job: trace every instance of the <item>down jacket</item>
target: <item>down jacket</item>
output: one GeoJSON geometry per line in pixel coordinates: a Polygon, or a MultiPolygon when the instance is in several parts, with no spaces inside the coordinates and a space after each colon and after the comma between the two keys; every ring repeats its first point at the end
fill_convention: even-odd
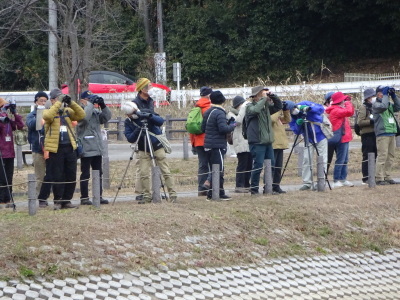
{"type": "Polygon", "coordinates": [[[60,130],[60,122],[61,124],[60,115],[69,124],[67,129],[69,138],[72,146],[74,150],[77,148],[74,136],[71,131],[72,130],[72,121],[78,121],[82,120],[85,116],[85,112],[75,101],[71,101],[71,103],[68,107],[61,109],[62,102],[56,101],[57,102],[48,109],[43,112],[43,118],[45,122],[45,150],[53,153],[57,153],[59,144],[60,130]]]}
{"type": "MultiPolygon", "coordinates": [[[[10,119],[7,123],[0,122],[0,147],[2,158],[15,158],[14,144],[13,131],[18,129],[19,130],[24,127],[24,123],[21,116],[17,114],[14,115],[14,120],[10,119]]],[[[0,117],[7,117],[7,112],[1,112],[0,117]]]]}
{"type": "Polygon", "coordinates": [[[100,111],[94,108],[94,106],[89,100],[84,108],[85,114],[85,118],[78,122],[77,129],[76,127],[78,140],[79,138],[82,143],[83,149],[82,157],[86,157],[101,156],[103,153],[103,145],[101,132],[100,125],[108,122],[111,118],[111,113],[110,108],[106,107],[100,111]]]}
{"type": "Polygon", "coordinates": [[[279,110],[279,111],[271,115],[272,125],[273,130],[274,132],[274,136],[273,149],[286,149],[289,147],[289,143],[285,128],[286,128],[285,124],[287,124],[291,121],[290,110],[284,110],[286,111],[279,110]]]}
{"type": "Polygon", "coordinates": [[[354,107],[350,101],[345,101],[344,106],[336,105],[332,105],[326,109],[326,113],[327,113],[332,124],[332,131],[336,131],[341,127],[344,121],[344,133],[341,140],[341,143],[349,142],[353,139],[352,132],[349,119],[347,118],[353,116],[354,112],[354,107]]]}
{"type": "Polygon", "coordinates": [[[227,147],[226,134],[234,130],[235,126],[231,125],[227,125],[226,114],[225,110],[219,106],[211,106],[211,108],[206,111],[203,116],[202,131],[205,132],[205,139],[204,148],[210,148],[226,149],[227,147]]]}
{"type": "Polygon", "coordinates": [[[231,111],[227,114],[227,119],[234,117],[237,125],[236,126],[233,132],[233,146],[236,154],[250,151],[248,141],[243,137],[242,130],[242,125],[246,110],[246,106],[251,102],[247,101],[243,103],[239,109],[239,111],[231,107],[231,111]]]}
{"type": "MultiPolygon", "coordinates": [[[[204,146],[205,134],[206,133],[201,133],[203,134],[190,134],[190,138],[192,146],[196,147],[199,146],[204,146]]],[[[205,111],[207,111],[211,106],[211,102],[209,98],[200,98],[195,105],[195,107],[200,107],[201,109],[202,114],[204,115],[205,111]]]]}

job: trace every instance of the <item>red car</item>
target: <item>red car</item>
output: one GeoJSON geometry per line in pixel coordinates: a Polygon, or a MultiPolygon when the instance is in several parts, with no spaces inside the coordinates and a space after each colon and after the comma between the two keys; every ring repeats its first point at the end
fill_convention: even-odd
{"type": "MultiPolygon", "coordinates": [[[[128,75],[123,75],[119,73],[108,71],[91,71],[89,75],[89,89],[93,94],[112,93],[135,92],[136,84],[136,80],[132,77],[128,75]]],[[[165,90],[167,95],[171,92],[170,88],[162,84],[152,83],[152,86],[157,89],[165,90]]],[[[65,94],[68,94],[68,86],[64,86],[61,91],[65,94]]]]}

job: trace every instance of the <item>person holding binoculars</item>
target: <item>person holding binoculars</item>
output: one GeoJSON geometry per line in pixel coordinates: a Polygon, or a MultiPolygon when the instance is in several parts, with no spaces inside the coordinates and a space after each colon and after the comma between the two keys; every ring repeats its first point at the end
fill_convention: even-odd
{"type": "Polygon", "coordinates": [[[104,151],[103,146],[103,140],[100,127],[111,119],[111,110],[106,106],[103,98],[93,94],[89,91],[86,91],[81,94],[81,106],[84,110],[86,115],[82,120],[78,122],[77,129],[77,137],[82,142],[83,150],[81,158],[81,172],[80,181],[81,201],[81,205],[92,205],[88,194],[89,190],[88,188],[90,176],[90,167],[93,170],[99,170],[100,174],[100,204],[107,204],[110,202],[102,197],[102,156],[104,151]]]}
{"type": "Polygon", "coordinates": [[[55,104],[43,112],[43,118],[45,122],[45,136],[44,149],[49,152],[49,165],[50,169],[45,172],[50,172],[52,180],[58,184],[53,184],[54,202],[54,210],[60,209],[77,208],[71,202],[75,190],[76,182],[77,158],[76,150],[77,144],[74,132],[72,130],[72,121],[81,121],[85,116],[85,111],[74,101],[72,101],[70,96],[62,94],[61,89],[53,89],[50,93],[50,99],[56,99],[55,104]]]}
{"type": "Polygon", "coordinates": [[[14,160],[15,156],[14,145],[13,131],[24,128],[24,123],[21,116],[16,112],[16,105],[14,99],[7,102],[4,98],[0,98],[0,161],[2,168],[0,171],[0,204],[5,204],[7,208],[14,205],[10,203],[12,199],[12,184],[14,169],[14,160]]]}

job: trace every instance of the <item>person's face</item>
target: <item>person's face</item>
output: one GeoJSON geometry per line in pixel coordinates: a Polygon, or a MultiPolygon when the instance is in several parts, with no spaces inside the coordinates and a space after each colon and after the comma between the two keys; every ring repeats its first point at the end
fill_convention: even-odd
{"type": "Polygon", "coordinates": [[[50,99],[52,105],[54,105],[56,103],[57,99],[53,98],[55,99],[50,99]]]}
{"type": "Polygon", "coordinates": [[[377,91],[376,97],[379,98],[383,98],[383,94],[380,90],[378,93],[377,91]]]}
{"type": "Polygon", "coordinates": [[[149,84],[143,88],[142,89],[141,91],[142,93],[143,94],[147,97],[151,96],[149,95],[149,91],[153,88],[152,84],[149,84]]]}
{"type": "Polygon", "coordinates": [[[36,102],[36,105],[39,106],[44,106],[47,100],[47,98],[43,97],[39,97],[36,102]]]}
{"type": "Polygon", "coordinates": [[[82,98],[84,99],[80,99],[81,104],[84,106],[86,106],[88,101],[88,98],[82,98]]]}
{"type": "Polygon", "coordinates": [[[366,104],[367,103],[371,103],[372,101],[372,97],[368,97],[370,98],[365,99],[366,104]]]}

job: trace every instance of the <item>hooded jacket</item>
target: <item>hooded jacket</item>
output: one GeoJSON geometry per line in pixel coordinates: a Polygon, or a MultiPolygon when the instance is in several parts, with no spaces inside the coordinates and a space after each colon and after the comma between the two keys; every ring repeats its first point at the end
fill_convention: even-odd
{"type": "Polygon", "coordinates": [[[374,121],[374,127],[376,136],[387,135],[395,135],[397,132],[397,128],[396,121],[393,116],[393,113],[400,111],[400,102],[396,95],[392,96],[393,104],[389,102],[389,95],[385,95],[381,98],[377,98],[375,102],[372,106],[372,109],[374,121]]]}
{"type": "MultiPolygon", "coordinates": [[[[199,146],[204,146],[205,134],[206,133],[201,133],[203,134],[190,134],[190,138],[192,146],[196,147],[199,146]]],[[[201,98],[196,102],[195,107],[199,107],[201,108],[202,116],[211,106],[211,102],[209,98],[201,98]]]]}
{"type": "Polygon", "coordinates": [[[350,101],[344,101],[344,107],[337,105],[332,105],[325,110],[332,124],[332,131],[336,131],[344,124],[344,133],[341,140],[341,144],[342,143],[350,142],[353,138],[349,119],[347,118],[354,115],[354,107],[350,101]]]}
{"type": "Polygon", "coordinates": [[[232,107],[229,112],[227,116],[227,119],[234,117],[236,124],[237,124],[233,132],[233,146],[236,154],[250,151],[248,141],[243,137],[242,130],[243,119],[245,115],[246,110],[246,106],[251,102],[247,101],[240,106],[239,110],[235,109],[232,107]]]}
{"type": "Polygon", "coordinates": [[[111,112],[108,107],[106,107],[100,111],[96,110],[91,102],[88,101],[86,106],[84,108],[85,114],[85,118],[78,122],[77,129],[77,136],[82,143],[83,149],[82,157],[86,157],[101,156],[104,152],[102,138],[100,127],[100,125],[108,122],[111,118],[111,112]]]}

